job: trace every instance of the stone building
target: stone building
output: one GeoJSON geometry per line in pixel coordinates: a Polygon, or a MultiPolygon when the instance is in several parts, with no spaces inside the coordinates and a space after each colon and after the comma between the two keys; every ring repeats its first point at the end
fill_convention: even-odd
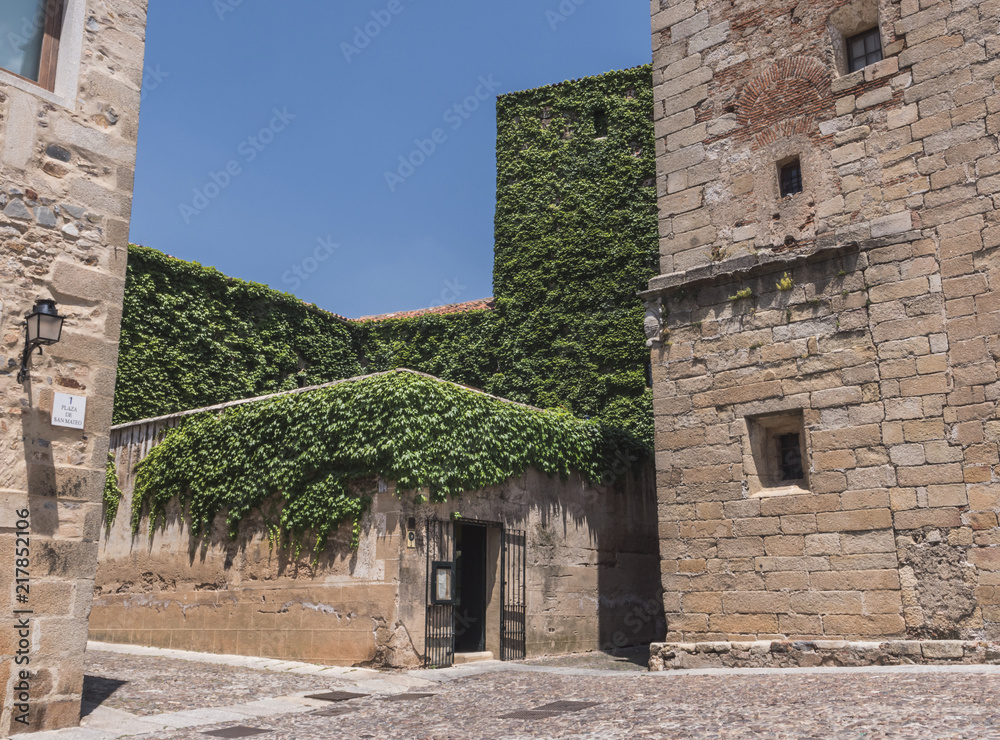
{"type": "MultiPolygon", "coordinates": [[[[351,527],[344,524],[321,552],[296,555],[270,541],[262,504],[231,539],[225,510],[218,514],[205,535],[192,534],[191,513],[174,499],[160,528],[145,508],[137,531],[130,526],[136,468],[163,440],[163,434],[200,410],[114,426],[111,444],[124,496],[101,547],[90,635],[100,641],[306,661],[319,664],[399,667],[440,666],[473,659],[511,659],[646,644],[663,630],[651,465],[613,485],[589,484],[577,474],[561,480],[530,469],[497,485],[439,503],[420,502],[420,492],[405,491],[392,480],[357,480],[356,496],[369,491],[373,501],[359,523],[357,546],[351,545],[351,527]],[[441,576],[451,583],[445,600],[434,594],[441,576]]],[[[388,373],[214,407],[213,414],[232,414],[269,400],[299,397],[392,378],[388,373]]],[[[526,408],[422,375],[424,392],[463,393],[518,409],[526,408]]],[[[483,463],[474,451],[463,448],[458,454],[465,467],[483,463]]],[[[507,440],[514,431],[499,423],[495,434],[507,440]]],[[[285,496],[280,505],[295,505],[285,496]]]]}
{"type": "Polygon", "coordinates": [[[973,641],[1000,639],[1000,562],[997,358],[1000,354],[1000,211],[1000,1],[816,0],[807,3],[772,0],[652,0],[661,271],[647,291],[647,331],[653,355],[661,555],[668,631],[652,657],[655,667],[713,662],[775,664],[842,660],[993,659],[998,654],[973,641]],[[839,659],[840,639],[877,642],[839,659]]]}
{"type": "Polygon", "coordinates": [[[3,408],[0,420],[0,551],[4,555],[0,574],[0,620],[0,736],[75,725],[79,720],[85,650],[101,519],[101,494],[107,458],[135,160],[147,0],[38,0],[34,2],[4,2],[0,8],[0,270],[0,330],[4,359],[0,380],[3,408]],[[25,344],[25,317],[38,299],[53,300],[65,321],[59,342],[28,358],[25,382],[18,380],[25,344]],[[53,403],[58,392],[87,400],[82,427],[53,426],[53,403]]]}

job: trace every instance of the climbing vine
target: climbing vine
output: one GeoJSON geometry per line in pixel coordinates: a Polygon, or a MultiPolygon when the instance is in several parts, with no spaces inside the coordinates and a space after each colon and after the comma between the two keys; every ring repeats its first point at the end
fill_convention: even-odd
{"type": "Polygon", "coordinates": [[[649,358],[642,329],[644,305],[636,293],[644,288],[659,266],[651,67],[645,66],[500,97],[498,104],[496,246],[494,281],[497,306],[497,353],[502,365],[487,387],[498,395],[547,407],[561,406],[579,416],[600,418],[652,441],[651,393],[647,389],[646,368],[649,358]]]}
{"type": "Polygon", "coordinates": [[[597,419],[652,443],[652,403],[647,378],[649,356],[642,328],[645,307],[636,294],[656,272],[658,257],[651,67],[646,66],[502,96],[498,102],[495,310],[350,323],[264,286],[232,279],[213,269],[174,259],[144,247],[130,247],[115,414],[118,423],[405,366],[539,407],[564,409],[579,417],[597,419]]]}
{"type": "Polygon", "coordinates": [[[561,413],[531,409],[409,372],[394,372],[230,408],[223,413],[206,412],[185,418],[137,467],[131,516],[134,533],[148,514],[152,531],[165,520],[167,504],[177,498],[186,509],[193,535],[207,534],[216,515],[224,511],[230,535],[236,537],[240,523],[252,512],[260,512],[273,538],[298,550],[310,546],[317,554],[340,524],[353,520],[356,544],[358,521],[370,502],[369,495],[353,492],[358,484],[378,478],[396,481],[398,491],[425,491],[432,502],[501,483],[532,468],[563,479],[576,470],[589,481],[610,483],[646,460],[646,447],[619,431],[561,413]]]}
{"type": "Polygon", "coordinates": [[[479,310],[470,312],[440,315],[432,314],[402,319],[356,322],[351,326],[363,354],[361,360],[367,372],[376,372],[400,368],[414,369],[454,382],[482,389],[487,387],[499,361],[495,354],[495,316],[491,310],[479,310]]]}
{"type": "Polygon", "coordinates": [[[110,529],[116,519],[121,500],[123,494],[118,484],[117,472],[113,455],[109,453],[106,468],[106,479],[103,492],[103,500],[105,509],[104,516],[106,528],[110,529]]]}
{"type": "Polygon", "coordinates": [[[346,321],[263,285],[233,279],[212,268],[172,258],[150,248],[130,246],[114,413],[116,424],[339,379],[361,374],[357,349],[346,321]]]}

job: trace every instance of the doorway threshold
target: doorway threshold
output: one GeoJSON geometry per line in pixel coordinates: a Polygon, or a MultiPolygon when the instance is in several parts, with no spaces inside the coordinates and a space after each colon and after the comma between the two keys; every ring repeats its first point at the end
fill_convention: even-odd
{"type": "Polygon", "coordinates": [[[459,665],[479,662],[490,661],[494,660],[494,654],[490,651],[485,651],[481,652],[454,653],[454,664],[459,665]]]}

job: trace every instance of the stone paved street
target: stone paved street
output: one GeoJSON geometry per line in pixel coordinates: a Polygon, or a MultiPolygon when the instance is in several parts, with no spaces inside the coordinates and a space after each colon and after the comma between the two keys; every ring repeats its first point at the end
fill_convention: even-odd
{"type": "Polygon", "coordinates": [[[123,710],[139,716],[148,716],[197,708],[216,708],[309,690],[328,691],[333,684],[330,679],[266,671],[257,671],[202,663],[194,667],[187,661],[158,658],[149,658],[142,661],[135,656],[90,651],[88,655],[83,700],[85,704],[123,710]]]}
{"type": "Polygon", "coordinates": [[[152,740],[206,740],[208,732],[239,725],[265,730],[262,740],[299,738],[718,738],[1000,738],[1000,667],[752,670],[725,670],[652,673],[623,669],[623,660],[636,669],[635,656],[614,657],[589,655],[513,664],[487,663],[444,670],[384,673],[321,668],[270,661],[266,669],[217,664],[214,656],[198,656],[200,662],[148,655],[112,653],[90,648],[83,729],[33,735],[36,740],[106,740],[127,735],[152,740]],[[576,711],[542,712],[515,719],[505,716],[563,700],[596,703],[576,711]],[[332,703],[305,699],[305,695],[329,690],[362,692],[363,697],[332,703]],[[405,694],[433,694],[407,700],[405,694]]]}

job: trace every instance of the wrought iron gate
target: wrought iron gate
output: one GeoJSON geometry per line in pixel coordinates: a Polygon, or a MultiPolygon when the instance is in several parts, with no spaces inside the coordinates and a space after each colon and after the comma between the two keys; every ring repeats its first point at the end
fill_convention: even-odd
{"type": "Polygon", "coordinates": [[[449,667],[454,664],[455,643],[454,620],[454,603],[443,604],[431,596],[436,585],[433,581],[436,563],[450,563],[454,566],[454,527],[451,521],[428,520],[426,532],[427,577],[424,667],[429,668],[449,667]]]}
{"type": "Polygon", "coordinates": [[[502,597],[500,644],[501,660],[518,660],[526,658],[526,532],[518,530],[509,530],[505,528],[503,532],[501,573],[502,577],[501,591],[502,597]]]}

